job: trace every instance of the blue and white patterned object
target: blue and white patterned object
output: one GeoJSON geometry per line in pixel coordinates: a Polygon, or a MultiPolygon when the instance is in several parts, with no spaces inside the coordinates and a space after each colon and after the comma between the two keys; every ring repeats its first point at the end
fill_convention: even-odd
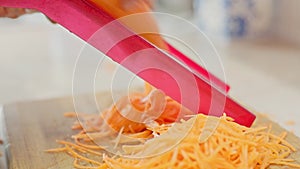
{"type": "Polygon", "coordinates": [[[264,33],[268,30],[272,19],[272,12],[273,4],[272,0],[195,0],[195,12],[198,24],[201,29],[205,32],[216,35],[224,35],[228,37],[242,37],[260,35],[264,33]]]}

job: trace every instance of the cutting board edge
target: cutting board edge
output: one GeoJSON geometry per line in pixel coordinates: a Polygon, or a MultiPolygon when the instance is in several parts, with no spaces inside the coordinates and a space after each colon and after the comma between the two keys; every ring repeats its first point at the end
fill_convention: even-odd
{"type": "Polygon", "coordinates": [[[0,150],[2,155],[0,158],[0,168],[3,167],[4,169],[8,169],[9,167],[9,142],[7,134],[6,122],[5,119],[4,106],[0,105],[0,138],[2,139],[3,143],[4,144],[0,146],[0,150]]]}

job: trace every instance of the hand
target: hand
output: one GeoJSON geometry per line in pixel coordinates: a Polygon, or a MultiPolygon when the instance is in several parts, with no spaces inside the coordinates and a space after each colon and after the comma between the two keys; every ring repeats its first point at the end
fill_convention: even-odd
{"type": "Polygon", "coordinates": [[[0,17],[16,18],[27,13],[31,13],[35,11],[32,10],[25,9],[19,8],[14,8],[0,7],[0,17]]]}

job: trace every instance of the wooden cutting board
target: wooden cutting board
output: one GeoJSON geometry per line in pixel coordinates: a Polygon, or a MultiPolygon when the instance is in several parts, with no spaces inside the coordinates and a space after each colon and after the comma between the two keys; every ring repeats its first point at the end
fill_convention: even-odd
{"type": "MultiPolygon", "coordinates": [[[[44,152],[44,150],[57,147],[58,146],[55,142],[56,139],[66,139],[73,134],[70,128],[73,122],[73,119],[68,119],[63,117],[63,113],[66,112],[74,111],[74,107],[72,97],[64,98],[27,102],[6,105],[3,109],[2,120],[0,124],[5,125],[5,136],[4,140],[7,148],[5,153],[7,158],[9,169],[67,169],[72,168],[72,159],[63,153],[55,154],[49,154],[44,152]]],[[[290,156],[295,159],[300,163],[300,139],[289,132],[287,139],[290,143],[296,147],[298,151],[290,156]]],[[[279,133],[285,130],[275,123],[259,115],[256,121],[256,125],[265,125],[272,124],[274,133],[279,133]]],[[[107,93],[102,93],[97,96],[103,107],[104,106],[110,106],[111,100],[107,93]]],[[[94,102],[89,98],[84,99],[86,106],[94,102]]],[[[287,168],[285,167],[279,167],[275,166],[269,168],[276,169],[287,168]]],[[[91,111],[97,112],[97,109],[91,111]]]]}

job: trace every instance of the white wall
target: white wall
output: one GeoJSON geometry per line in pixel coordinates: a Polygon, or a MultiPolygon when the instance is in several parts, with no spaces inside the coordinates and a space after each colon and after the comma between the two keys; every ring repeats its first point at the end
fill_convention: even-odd
{"type": "Polygon", "coordinates": [[[285,40],[292,41],[290,42],[295,42],[300,45],[300,0],[273,0],[276,2],[274,22],[273,25],[273,31],[275,35],[285,40]]]}

